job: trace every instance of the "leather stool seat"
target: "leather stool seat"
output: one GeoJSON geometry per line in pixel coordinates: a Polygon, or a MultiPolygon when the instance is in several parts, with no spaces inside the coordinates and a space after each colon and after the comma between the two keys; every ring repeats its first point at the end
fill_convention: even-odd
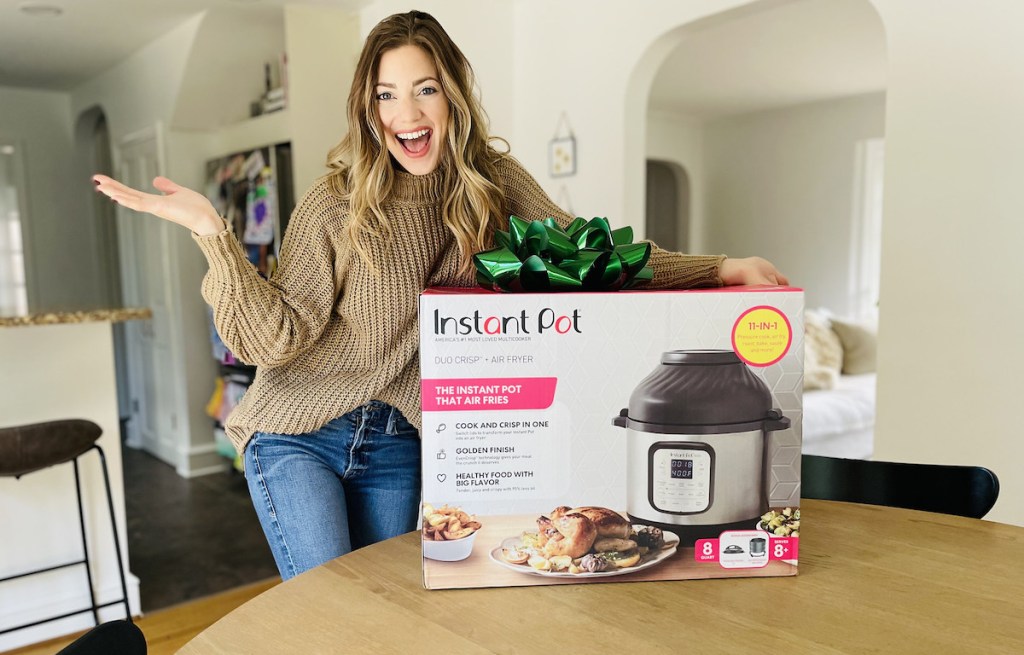
{"type": "Polygon", "coordinates": [[[91,421],[76,419],[54,421],[0,429],[0,477],[17,477],[75,459],[93,447],[102,434],[100,427],[91,421]]]}
{"type": "Polygon", "coordinates": [[[0,626],[0,634],[22,629],[91,611],[96,625],[100,625],[99,609],[123,603],[127,621],[131,622],[126,581],[105,455],[97,442],[102,434],[102,429],[90,420],[69,419],[0,428],[0,477],[18,477],[69,462],[73,465],[78,508],[78,515],[82,549],[82,558],[0,578],[0,583],[82,564],[85,570],[88,587],[89,607],[11,627],[0,626]],[[121,598],[103,604],[97,601],[93,581],[82,498],[82,488],[79,470],[79,458],[91,450],[98,451],[105,486],[110,520],[121,588],[121,598]]]}

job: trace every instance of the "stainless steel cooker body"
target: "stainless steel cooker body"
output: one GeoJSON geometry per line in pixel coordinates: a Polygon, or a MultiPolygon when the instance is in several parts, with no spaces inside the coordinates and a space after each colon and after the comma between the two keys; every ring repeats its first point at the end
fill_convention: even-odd
{"type": "Polygon", "coordinates": [[[627,512],[638,520],[679,526],[732,524],[758,517],[768,508],[763,480],[765,433],[761,430],[722,434],[660,434],[627,429],[627,512]]]}

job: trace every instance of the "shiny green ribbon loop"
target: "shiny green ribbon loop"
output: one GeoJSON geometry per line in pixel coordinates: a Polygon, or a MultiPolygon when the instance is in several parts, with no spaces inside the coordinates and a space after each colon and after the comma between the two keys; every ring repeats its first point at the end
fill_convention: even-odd
{"type": "Polygon", "coordinates": [[[638,282],[652,279],[653,273],[647,265],[651,252],[651,243],[632,243],[633,231],[629,226],[612,231],[606,218],[596,217],[588,221],[580,217],[575,219],[563,230],[552,217],[539,221],[527,221],[514,215],[509,217],[509,230],[495,232],[496,248],[476,254],[473,258],[479,285],[492,290],[511,292],[584,291],[614,291],[632,286],[638,282]]]}

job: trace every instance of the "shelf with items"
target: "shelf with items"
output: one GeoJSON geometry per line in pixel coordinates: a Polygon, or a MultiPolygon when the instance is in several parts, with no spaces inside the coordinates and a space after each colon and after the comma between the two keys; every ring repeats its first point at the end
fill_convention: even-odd
{"type": "Polygon", "coordinates": [[[206,165],[206,194],[220,215],[224,217],[245,249],[247,256],[262,276],[269,277],[274,271],[282,237],[291,211],[294,207],[294,190],[292,186],[292,164],[291,147],[288,142],[237,152],[211,160],[206,165]]]}
{"type": "MultiPolygon", "coordinates": [[[[294,202],[290,143],[281,143],[237,152],[209,161],[206,166],[206,195],[229,224],[245,251],[248,259],[261,277],[270,278],[276,269],[281,242],[294,202]]],[[[254,380],[257,368],[239,360],[219,336],[211,312],[208,308],[212,355],[219,365],[214,392],[206,408],[207,413],[214,421],[214,435],[218,452],[232,460],[236,469],[242,471],[242,465],[232,445],[224,434],[223,426],[227,418],[254,380]]]]}
{"type": "Polygon", "coordinates": [[[224,427],[227,417],[239,402],[244,394],[255,378],[256,368],[238,361],[220,339],[212,320],[212,312],[208,312],[214,357],[219,363],[218,375],[215,379],[214,390],[206,407],[206,413],[213,421],[213,425],[216,449],[219,454],[231,460],[235,469],[242,472],[244,467],[233,446],[225,434],[224,427]]]}

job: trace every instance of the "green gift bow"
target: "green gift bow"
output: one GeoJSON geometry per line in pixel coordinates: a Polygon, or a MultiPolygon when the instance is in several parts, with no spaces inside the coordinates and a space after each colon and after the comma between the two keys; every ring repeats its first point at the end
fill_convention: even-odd
{"type": "Polygon", "coordinates": [[[652,270],[646,265],[651,253],[651,244],[647,242],[633,244],[633,230],[629,226],[612,231],[606,218],[596,217],[589,221],[578,217],[564,231],[552,217],[539,221],[527,221],[513,215],[509,219],[509,232],[497,231],[494,238],[499,247],[473,255],[473,260],[477,270],[477,281],[484,288],[509,292],[584,291],[615,291],[633,286],[638,282],[652,279],[652,270]]]}

